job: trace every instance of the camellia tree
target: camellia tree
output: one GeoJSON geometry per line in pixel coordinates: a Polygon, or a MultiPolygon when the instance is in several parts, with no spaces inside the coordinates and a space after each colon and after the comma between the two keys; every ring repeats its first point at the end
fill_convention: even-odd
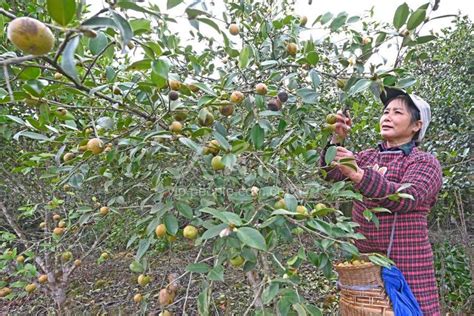
{"type": "MultiPolygon", "coordinates": [[[[183,286],[178,275],[164,276],[157,298],[163,309],[184,295],[181,311],[185,314],[192,275],[202,281],[197,303],[199,314],[209,314],[213,284],[223,281],[226,269],[242,269],[255,294],[246,311],[320,315],[322,310],[298,294],[298,267],[308,262],[330,276],[333,259],[340,255],[356,258],[359,254],[351,240],[364,237],[354,231],[356,226],[340,209],[345,202],[363,198],[347,182],[329,183],[323,179],[328,169],[319,167],[321,158],[331,166],[335,153],[331,148],[323,158],[319,156],[333,130],[333,111],[348,108],[354,119],[353,135],[374,135],[376,123],[378,95],[385,85],[407,88],[417,82],[403,66],[404,52],[435,38],[431,35],[419,36],[419,31],[429,20],[430,4],[412,10],[404,3],[395,11],[392,24],[381,24],[366,16],[324,13],[312,21],[294,14],[292,1],[226,1],[221,13],[210,1],[196,1],[186,7],[182,0],[168,0],[166,7],[129,1],[111,1],[99,12],[89,12],[89,7],[74,0],[51,0],[3,4],[0,13],[5,29],[2,35],[0,110],[2,215],[8,229],[2,232],[0,243],[6,248],[0,259],[0,270],[10,275],[0,281],[1,296],[10,299],[29,293],[40,291],[52,298],[60,310],[65,305],[68,282],[83,260],[93,257],[100,263],[115,255],[101,247],[118,219],[134,214],[127,246],[137,252],[130,267],[142,288],[151,282],[148,252],[155,243],[185,238],[199,250],[193,264],[182,267],[190,282],[183,286]],[[380,50],[390,44],[400,48],[396,61],[377,59],[380,50]],[[296,244],[299,250],[287,257],[277,251],[283,244],[296,244]],[[308,246],[295,237],[303,233],[314,241],[308,246]],[[190,33],[177,33],[172,29],[185,24],[190,33]],[[203,255],[202,249],[210,249],[211,256],[203,255]]],[[[139,304],[151,299],[149,287],[132,297],[139,304]]],[[[374,213],[389,210],[378,208],[365,210],[367,219],[378,223],[374,213]]],[[[382,256],[374,255],[369,258],[380,265],[387,262],[382,256]]],[[[411,198],[400,192],[389,198],[411,198]]]]}

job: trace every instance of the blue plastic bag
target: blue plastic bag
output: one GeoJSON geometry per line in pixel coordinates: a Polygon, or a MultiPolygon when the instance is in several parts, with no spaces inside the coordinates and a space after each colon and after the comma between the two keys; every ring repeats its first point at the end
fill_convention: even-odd
{"type": "Polygon", "coordinates": [[[397,267],[393,266],[389,268],[382,267],[382,277],[386,291],[391,301],[395,316],[423,316],[421,309],[409,286],[400,270],[397,267]]]}

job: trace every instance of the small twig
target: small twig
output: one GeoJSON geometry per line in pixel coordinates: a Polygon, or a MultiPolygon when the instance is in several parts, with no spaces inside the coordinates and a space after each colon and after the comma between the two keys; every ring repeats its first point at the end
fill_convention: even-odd
{"type": "Polygon", "coordinates": [[[4,67],[11,64],[19,64],[23,62],[38,58],[42,56],[32,55],[27,55],[25,56],[10,58],[0,61],[0,65],[3,65],[4,67]]]}
{"type": "MultiPolygon", "coordinates": [[[[189,296],[189,292],[192,280],[192,271],[189,276],[189,279],[185,297],[185,300],[183,306],[182,314],[184,315],[186,314],[185,310],[186,311],[187,300],[189,296]]],[[[194,263],[197,263],[205,245],[207,242],[207,240],[206,240],[201,247],[194,261],[194,263]]]]}
{"type": "Polygon", "coordinates": [[[91,70],[100,56],[112,45],[116,43],[115,41],[112,41],[102,49],[95,57],[92,62],[89,66],[86,72],[81,81],[81,84],[84,83],[85,80],[91,71],[91,70]]]}
{"type": "Polygon", "coordinates": [[[5,63],[3,66],[4,76],[7,88],[11,101],[15,100],[14,99],[14,97],[12,89],[10,83],[8,71],[7,66],[5,63]]]}

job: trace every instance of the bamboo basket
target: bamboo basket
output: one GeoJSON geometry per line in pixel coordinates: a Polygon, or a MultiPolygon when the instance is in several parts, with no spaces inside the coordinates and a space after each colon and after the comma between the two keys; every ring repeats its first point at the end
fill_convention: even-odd
{"type": "MultiPolygon", "coordinates": [[[[395,316],[391,306],[390,301],[385,291],[383,281],[381,277],[381,267],[370,262],[370,261],[360,265],[340,266],[334,263],[334,268],[339,277],[340,291],[340,303],[339,301],[340,313],[343,316],[395,316]]],[[[362,259],[367,260],[363,256],[362,259]]]]}

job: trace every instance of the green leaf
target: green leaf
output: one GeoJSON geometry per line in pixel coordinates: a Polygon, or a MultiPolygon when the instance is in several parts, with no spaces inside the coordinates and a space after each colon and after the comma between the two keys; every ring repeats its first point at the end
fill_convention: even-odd
{"type": "Polygon", "coordinates": [[[75,52],[80,40],[80,36],[76,36],[73,38],[67,43],[62,55],[61,64],[61,66],[65,72],[67,74],[76,80],[78,79],[77,74],[76,66],[76,62],[74,56],[75,52]]]}
{"type": "Polygon", "coordinates": [[[313,51],[311,51],[306,55],[306,59],[309,64],[311,65],[315,65],[317,64],[319,60],[319,56],[317,52],[313,51]]]}
{"type": "Polygon", "coordinates": [[[348,93],[350,97],[351,96],[364,91],[368,89],[370,86],[372,82],[371,80],[367,79],[360,79],[350,88],[348,93]]]}
{"type": "Polygon", "coordinates": [[[196,86],[201,90],[206,93],[212,96],[217,96],[217,94],[207,85],[205,83],[195,82],[196,83],[192,83],[196,86]]]}
{"type": "Polygon", "coordinates": [[[154,83],[160,87],[164,87],[167,83],[169,71],[169,65],[165,60],[161,59],[158,59],[152,62],[152,76],[151,76],[153,83],[154,83]]]}
{"type": "Polygon", "coordinates": [[[319,73],[315,69],[311,69],[309,73],[312,83],[313,89],[316,89],[319,85],[321,81],[321,79],[319,73]]]}
{"type": "Polygon", "coordinates": [[[397,85],[400,88],[405,88],[409,87],[413,85],[417,82],[417,79],[416,79],[412,77],[408,77],[400,80],[397,85]]]}
{"type": "Polygon", "coordinates": [[[402,184],[401,184],[399,188],[395,191],[397,192],[400,192],[412,186],[412,184],[410,183],[404,183],[402,184]]]}
{"type": "Polygon", "coordinates": [[[251,132],[251,140],[254,145],[257,149],[261,148],[264,142],[264,136],[265,134],[263,129],[259,124],[255,124],[252,128],[250,134],[251,132]]]}
{"type": "Polygon", "coordinates": [[[426,43],[435,39],[437,39],[437,37],[433,35],[429,35],[425,36],[421,36],[416,39],[417,44],[422,44],[426,43]]]}
{"type": "Polygon", "coordinates": [[[222,134],[217,131],[216,130],[213,134],[214,138],[218,141],[220,148],[221,146],[224,150],[229,151],[233,148],[232,147],[227,140],[222,134]]]}
{"type": "Polygon", "coordinates": [[[347,13],[343,12],[342,12],[331,22],[330,27],[331,31],[335,32],[337,30],[342,26],[344,25],[348,16],[347,17],[347,13]]]}
{"type": "Polygon", "coordinates": [[[129,267],[132,272],[139,273],[143,273],[144,271],[143,265],[139,262],[135,260],[129,265],[129,267]]]}
{"type": "Polygon", "coordinates": [[[26,122],[20,118],[16,116],[10,115],[5,115],[6,117],[15,122],[21,125],[26,125],[26,122]]]}
{"type": "Polygon", "coordinates": [[[303,102],[307,104],[313,104],[317,103],[318,96],[317,92],[313,89],[309,88],[301,88],[296,91],[296,94],[300,97],[301,97],[303,102]]]}
{"type": "Polygon", "coordinates": [[[204,263],[194,263],[192,264],[188,264],[186,267],[186,271],[190,272],[199,273],[207,273],[209,272],[211,268],[208,264],[204,263]]]}
{"type": "Polygon", "coordinates": [[[393,18],[393,23],[394,27],[398,30],[400,29],[402,25],[404,25],[408,17],[409,13],[409,8],[407,4],[406,3],[402,3],[397,9],[393,18]]]}
{"type": "Polygon", "coordinates": [[[224,164],[228,169],[232,169],[235,164],[236,164],[237,160],[237,158],[235,154],[231,153],[227,154],[226,154],[222,157],[222,161],[224,164]]]}
{"type": "Polygon", "coordinates": [[[108,44],[108,40],[106,36],[105,36],[103,32],[98,32],[96,37],[89,40],[89,48],[91,52],[95,55],[99,54],[107,45],[108,44]]]}
{"type": "Polygon", "coordinates": [[[167,3],[167,8],[168,10],[171,9],[176,6],[182,3],[184,1],[182,0],[168,0],[167,3]]]}
{"type": "Polygon", "coordinates": [[[93,17],[87,20],[82,23],[83,26],[89,26],[108,27],[117,28],[117,26],[113,19],[106,17],[93,17]]]}
{"type": "Polygon", "coordinates": [[[148,249],[150,245],[151,244],[150,239],[141,239],[139,242],[138,250],[137,252],[136,259],[139,261],[141,259],[148,249]]]}
{"type": "Polygon", "coordinates": [[[208,277],[208,279],[212,281],[219,281],[223,282],[224,280],[224,269],[222,265],[218,265],[218,266],[212,268],[210,272],[209,270],[208,277]]]}
{"type": "Polygon", "coordinates": [[[420,9],[422,8],[418,9],[410,15],[410,16],[407,23],[407,29],[409,30],[413,30],[418,26],[425,20],[426,14],[426,9],[420,9]]]}
{"type": "Polygon", "coordinates": [[[409,194],[405,193],[398,193],[398,196],[401,198],[415,200],[413,196],[409,194]]]}
{"type": "Polygon", "coordinates": [[[42,140],[49,141],[50,139],[46,136],[38,133],[26,131],[20,131],[13,136],[13,139],[18,140],[20,136],[21,136],[37,140],[42,140]]]}
{"type": "Polygon", "coordinates": [[[180,214],[189,219],[193,219],[193,211],[192,209],[187,203],[178,201],[177,203],[176,201],[176,208],[180,214]]]}
{"type": "Polygon", "coordinates": [[[266,287],[262,293],[262,298],[264,305],[269,304],[278,293],[279,291],[279,283],[275,282],[271,282],[269,286],[266,287]]]}
{"type": "Polygon", "coordinates": [[[218,33],[222,33],[221,32],[218,25],[212,20],[207,18],[199,17],[196,20],[200,22],[204,23],[215,29],[218,33]]]}
{"type": "Polygon", "coordinates": [[[201,148],[199,145],[192,140],[188,138],[184,137],[180,137],[179,140],[180,142],[196,152],[197,153],[199,153],[201,148]]]}
{"type": "Polygon", "coordinates": [[[297,312],[298,316],[306,316],[307,314],[305,309],[302,304],[298,303],[292,305],[293,309],[297,312]]]}
{"type": "Polygon", "coordinates": [[[179,225],[176,217],[171,213],[166,213],[164,216],[163,221],[166,227],[167,232],[172,235],[176,235],[177,232],[179,228],[179,225]]]}
{"type": "Polygon", "coordinates": [[[228,224],[224,223],[221,224],[212,226],[205,232],[203,234],[200,238],[204,240],[213,238],[219,235],[220,232],[224,229],[228,227],[228,224]]]}
{"type": "Polygon", "coordinates": [[[342,242],[340,245],[342,250],[350,255],[357,256],[359,256],[359,252],[356,246],[348,242],[342,242]]]}
{"type": "Polygon", "coordinates": [[[65,26],[73,19],[76,9],[76,5],[75,0],[47,0],[47,9],[49,14],[54,21],[63,26],[65,26]]]}
{"type": "Polygon", "coordinates": [[[112,11],[112,18],[115,22],[121,34],[123,44],[126,45],[129,43],[133,36],[133,32],[130,25],[126,19],[124,18],[119,14],[114,11],[112,11]]]}
{"type": "Polygon", "coordinates": [[[306,304],[305,307],[310,316],[323,316],[323,314],[321,310],[317,307],[313,305],[306,304]]]}
{"type": "Polygon", "coordinates": [[[334,159],[336,155],[337,151],[337,147],[335,146],[331,146],[327,148],[325,155],[325,161],[326,165],[329,165],[334,159]]]}
{"type": "Polygon", "coordinates": [[[297,199],[292,195],[287,193],[286,193],[284,197],[284,199],[287,209],[292,212],[296,212],[296,210],[298,203],[297,199]]]}
{"type": "Polygon", "coordinates": [[[242,227],[238,229],[237,230],[237,236],[241,242],[242,242],[248,246],[254,248],[265,251],[267,248],[266,243],[264,238],[258,230],[248,227],[242,227]]]}
{"type": "Polygon", "coordinates": [[[242,69],[247,67],[249,63],[249,61],[251,50],[249,46],[245,46],[240,53],[239,60],[239,68],[241,68],[242,69]]]}

